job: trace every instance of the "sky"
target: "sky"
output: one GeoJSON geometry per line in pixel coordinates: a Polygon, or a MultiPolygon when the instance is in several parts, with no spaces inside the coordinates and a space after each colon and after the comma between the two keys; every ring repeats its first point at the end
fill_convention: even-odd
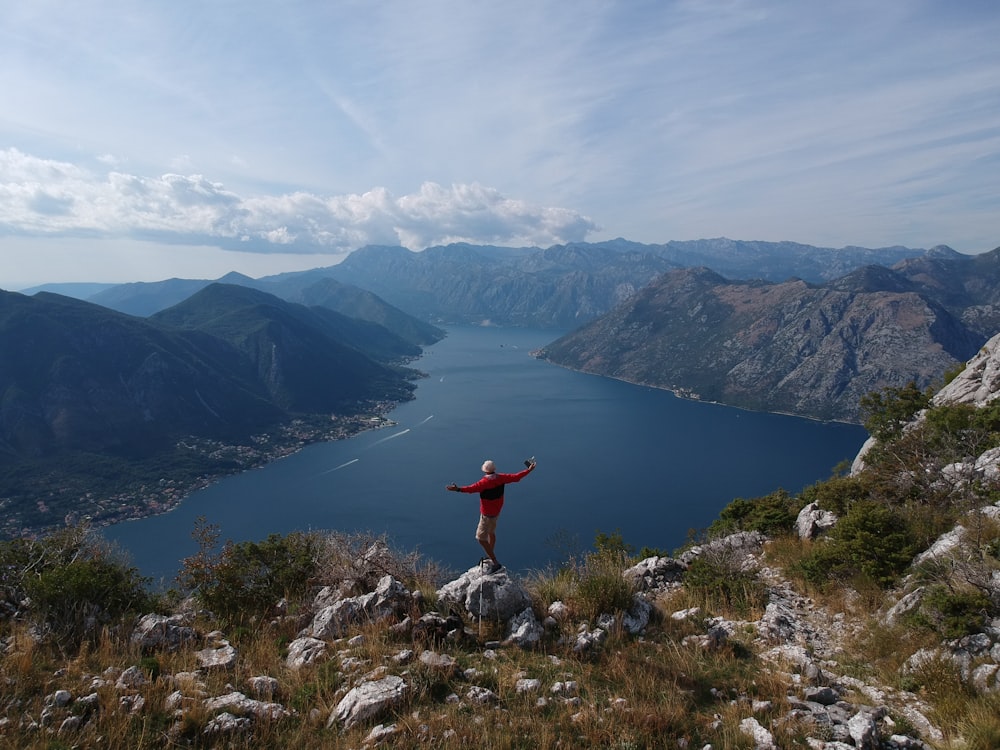
{"type": "Polygon", "coordinates": [[[172,277],[214,279],[234,270],[253,276],[331,265],[364,244],[401,245],[414,250],[451,242],[538,247],[619,237],[647,243],[706,238],[799,242],[823,247],[948,246],[970,255],[1000,247],[1000,4],[993,0],[837,0],[573,0],[420,0],[87,0],[0,1],[0,289],[16,290],[43,283],[153,281],[172,277]]]}

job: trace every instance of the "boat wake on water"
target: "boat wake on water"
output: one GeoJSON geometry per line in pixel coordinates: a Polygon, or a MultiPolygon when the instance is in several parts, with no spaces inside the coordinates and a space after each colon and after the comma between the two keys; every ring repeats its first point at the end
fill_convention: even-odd
{"type": "MultiPolygon", "coordinates": [[[[369,448],[370,449],[382,443],[405,435],[411,431],[411,428],[405,428],[405,429],[380,439],[373,443],[369,448]]],[[[337,471],[360,461],[360,458],[354,458],[337,466],[319,473],[314,476],[319,477],[337,471]]],[[[418,427],[429,422],[435,415],[429,415],[416,425],[418,427]]]]}
{"type": "Polygon", "coordinates": [[[316,476],[320,476],[337,471],[348,466],[358,462],[361,459],[355,458],[351,460],[341,464],[333,468],[320,473],[316,476]]]}
{"type": "Polygon", "coordinates": [[[393,439],[397,438],[406,434],[410,432],[410,427],[403,430],[394,434],[381,439],[372,444],[372,447],[393,439]]]}

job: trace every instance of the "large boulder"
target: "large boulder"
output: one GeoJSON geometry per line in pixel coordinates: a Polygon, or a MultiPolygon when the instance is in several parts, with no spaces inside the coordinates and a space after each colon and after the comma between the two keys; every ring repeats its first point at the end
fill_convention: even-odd
{"type": "Polygon", "coordinates": [[[965,403],[980,407],[1000,396],[1000,333],[989,340],[967,364],[963,371],[937,392],[932,401],[934,405],[965,403]]]}
{"type": "Polygon", "coordinates": [[[286,664],[290,669],[297,670],[326,656],[327,650],[327,645],[325,641],[310,637],[301,637],[289,644],[286,664]]]}
{"type": "Polygon", "coordinates": [[[221,696],[207,700],[204,705],[205,709],[211,712],[222,710],[244,716],[252,714],[255,718],[275,721],[290,716],[291,712],[278,703],[268,702],[253,699],[238,691],[234,691],[221,696]]]}
{"type": "Polygon", "coordinates": [[[506,623],[531,605],[530,595],[526,589],[508,576],[504,570],[493,574],[485,573],[481,566],[474,566],[457,579],[446,584],[437,591],[439,601],[453,605],[462,606],[471,617],[497,621],[506,623]]]}
{"type": "Polygon", "coordinates": [[[365,682],[351,689],[340,702],[330,716],[327,724],[328,728],[340,724],[346,731],[361,722],[369,720],[381,715],[404,700],[408,691],[407,683],[400,676],[390,675],[378,680],[365,682]]]}

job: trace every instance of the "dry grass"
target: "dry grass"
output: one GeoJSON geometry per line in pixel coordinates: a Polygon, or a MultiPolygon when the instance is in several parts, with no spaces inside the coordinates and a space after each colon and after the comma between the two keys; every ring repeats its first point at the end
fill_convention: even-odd
{"type": "MultiPolygon", "coordinates": [[[[483,748],[487,750],[670,747],[683,738],[692,747],[752,748],[753,742],[740,729],[740,722],[751,716],[772,729],[782,748],[799,748],[814,728],[787,720],[788,676],[759,662],[748,645],[736,638],[709,652],[683,643],[686,636],[704,633],[704,617],[711,615],[752,622],[764,612],[756,582],[742,578],[721,598],[711,596],[712,581],[731,575],[723,560],[702,575],[701,587],[681,588],[656,604],[662,614],[700,605],[703,618],[679,621],[660,615],[639,639],[612,632],[603,646],[583,656],[572,653],[568,636],[609,602],[622,606],[633,594],[620,583],[625,560],[597,554],[558,571],[535,572],[525,582],[539,616],[556,600],[566,602],[572,613],[536,648],[487,650],[485,643],[505,637],[498,623],[468,623],[466,640],[430,645],[393,632],[387,623],[363,623],[328,647],[328,659],[295,671],[284,665],[288,646],[304,624],[301,618],[255,618],[223,635],[238,649],[239,661],[230,671],[199,673],[196,683],[182,683],[170,676],[197,671],[196,644],[173,652],[142,653],[129,643],[130,626],[110,627],[67,661],[56,646],[37,642],[22,625],[0,621],[0,635],[8,646],[0,655],[1,748],[259,748],[361,748],[376,721],[396,728],[382,746],[394,748],[483,748]],[[200,698],[240,691],[252,697],[249,679],[268,675],[278,682],[272,699],[295,713],[279,721],[253,720],[251,730],[218,738],[204,735],[214,717],[200,698]],[[370,676],[400,674],[410,687],[406,701],[391,713],[347,731],[326,724],[346,692],[370,676]],[[134,692],[112,686],[118,673],[136,664],[145,669],[151,681],[134,692]],[[416,659],[425,647],[446,653],[458,661],[455,672],[442,672],[416,659]],[[96,692],[96,706],[52,708],[50,695],[65,688],[77,699],[96,692]],[[473,685],[491,690],[496,701],[482,706],[468,696],[473,685]],[[74,713],[86,719],[78,730],[59,733],[62,722],[74,713]],[[124,692],[141,696],[143,705],[131,711],[120,703],[124,692]],[[177,713],[171,696],[178,690],[185,696],[183,714],[177,713]],[[538,690],[518,689],[525,677],[540,681],[538,690]],[[111,685],[93,686],[110,667],[111,685]],[[398,659],[407,649],[415,653],[409,661],[398,659]]],[[[914,689],[934,707],[933,717],[949,734],[949,750],[963,737],[968,750],[998,746],[997,698],[978,697],[962,685],[950,664],[930,662],[917,673],[901,678],[905,657],[936,642],[929,632],[878,624],[879,597],[846,584],[810,590],[799,587],[829,612],[843,612],[859,626],[838,657],[838,671],[890,686],[914,689]]],[[[375,539],[352,538],[324,550],[322,573],[312,588],[337,584],[337,576],[358,577],[357,559],[371,549],[369,574],[390,573],[424,593],[423,611],[433,611],[437,571],[412,558],[388,557],[375,539]]],[[[788,536],[768,544],[767,564],[788,569],[808,551],[808,545],[788,536]]],[[[199,633],[218,627],[211,619],[198,621],[199,633]]],[[[290,612],[306,612],[304,601],[290,603],[290,612]]]]}
{"type": "Polygon", "coordinates": [[[738,730],[739,719],[748,715],[753,697],[784,693],[784,687],[763,674],[753,657],[734,647],[706,654],[679,644],[682,631],[653,627],[643,640],[612,635],[600,652],[580,659],[552,639],[544,649],[486,651],[477,639],[439,647],[459,661],[456,673],[444,675],[416,660],[399,665],[394,658],[406,648],[419,652],[422,646],[392,633],[386,624],[366,623],[351,634],[362,638],[331,644],[331,660],[294,671],[284,666],[283,648],[291,634],[266,623],[233,639],[240,656],[237,666],[229,672],[199,674],[201,685],[183,684],[167,676],[196,670],[195,647],[144,655],[128,644],[127,630],[108,631],[94,647],[83,649],[71,662],[56,662],[57,654],[22,634],[10,633],[16,645],[0,657],[0,702],[10,723],[0,732],[0,747],[45,748],[271,747],[280,748],[361,747],[373,722],[345,732],[325,725],[346,690],[376,670],[403,675],[411,687],[407,703],[380,721],[397,725],[387,747],[475,747],[488,749],[589,747],[638,748],[662,746],[665,738],[686,738],[695,746],[709,742],[732,748],[750,747],[738,730]],[[221,745],[203,732],[212,717],[199,701],[189,701],[182,719],[175,716],[167,701],[175,689],[193,697],[201,690],[211,697],[237,690],[250,694],[248,679],[263,674],[278,679],[277,702],[296,711],[295,717],[273,722],[255,720],[251,733],[230,735],[221,745]],[[137,663],[160,675],[136,691],[145,704],[131,714],[118,703],[123,692],[110,685],[92,688],[93,679],[113,667],[115,674],[137,663]],[[75,709],[46,709],[47,695],[66,688],[77,699],[96,689],[98,702],[79,731],[59,734],[59,726],[75,709]],[[467,695],[473,685],[489,688],[498,696],[496,705],[476,705],[467,695]],[[536,678],[542,686],[536,691],[518,691],[518,680],[536,678]],[[576,686],[552,693],[557,683],[576,686]]]}

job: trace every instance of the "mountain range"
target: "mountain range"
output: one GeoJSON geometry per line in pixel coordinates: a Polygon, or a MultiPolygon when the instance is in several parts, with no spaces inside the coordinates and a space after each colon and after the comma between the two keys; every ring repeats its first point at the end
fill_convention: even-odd
{"type": "MultiPolygon", "coordinates": [[[[620,240],[536,248],[505,248],[459,244],[413,252],[401,247],[370,246],[354,252],[339,265],[255,280],[233,274],[222,280],[265,290],[290,301],[358,311],[362,299],[380,301],[373,309],[406,310],[413,318],[462,323],[549,327],[569,334],[545,348],[541,355],[556,364],[729,404],[825,419],[860,421],[859,398],[870,391],[912,382],[928,387],[952,366],[966,359],[1000,328],[1000,250],[969,257],[942,245],[924,251],[900,247],[827,249],[793,243],[748,242],[720,239],[648,245],[620,240]]],[[[173,280],[154,284],[128,284],[102,290],[90,300],[134,314],[151,314],[212,282],[173,280]]],[[[421,332],[412,332],[411,342],[427,343],[421,332]]]]}
{"type": "MultiPolygon", "coordinates": [[[[331,279],[347,286],[338,290],[345,308],[337,307],[331,298],[320,303],[355,316],[359,301],[351,298],[366,293],[424,321],[525,326],[570,330],[605,313],[663,273],[680,268],[705,266],[728,278],[783,281],[793,277],[816,283],[827,282],[868,264],[890,266],[910,257],[958,257],[957,252],[942,246],[928,250],[893,247],[873,249],[854,247],[832,249],[787,242],[751,242],[721,238],[645,245],[620,239],[596,243],[574,243],[543,248],[511,248],[458,243],[414,252],[402,247],[370,246],[354,251],[340,265],[255,279],[232,273],[217,281],[255,287],[294,302],[312,304],[317,295],[330,295],[331,279]]],[[[147,316],[181,301],[212,281],[172,279],[158,282],[115,285],[93,293],[93,288],[67,285],[66,294],[83,291],[85,299],[126,313],[147,316]]],[[[62,285],[48,285],[39,289],[62,292],[62,285]]]]}
{"type": "Polygon", "coordinates": [[[762,281],[731,281],[708,269],[686,269],[665,274],[602,317],[546,346],[539,355],[557,364],[592,373],[674,390],[695,397],[754,409],[785,412],[822,419],[860,421],[860,398],[868,393],[913,382],[922,389],[942,380],[945,372],[971,357],[1000,327],[1000,248],[974,257],[939,250],[887,267],[868,265],[820,285],[796,279],[778,283],[762,281]]]}

